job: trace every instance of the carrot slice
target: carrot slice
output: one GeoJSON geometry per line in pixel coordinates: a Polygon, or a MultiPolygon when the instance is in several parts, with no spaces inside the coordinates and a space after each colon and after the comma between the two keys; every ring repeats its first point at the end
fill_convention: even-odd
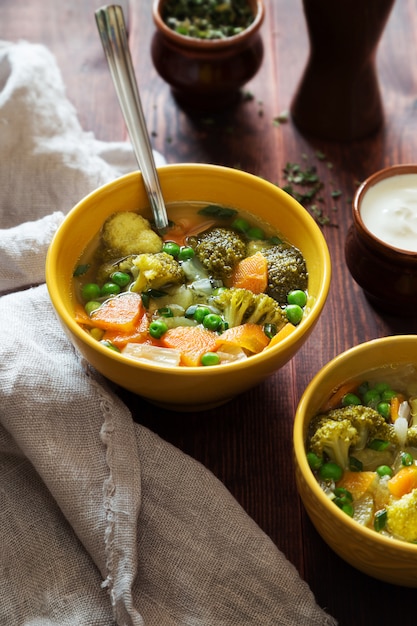
{"type": "Polygon", "coordinates": [[[399,498],[417,488],[417,466],[413,465],[402,467],[388,482],[388,488],[391,494],[396,497],[399,498]]]}
{"type": "Polygon", "coordinates": [[[164,234],[163,241],[173,241],[181,246],[186,244],[187,238],[198,234],[212,227],[216,223],[214,219],[207,220],[202,223],[196,223],[192,218],[181,218],[164,234]]]}
{"type": "Polygon", "coordinates": [[[127,292],[106,301],[97,309],[91,314],[91,320],[94,326],[106,330],[115,330],[129,333],[133,331],[139,318],[143,313],[143,307],[142,300],[140,295],[132,292],[127,292]]]}
{"type": "Polygon", "coordinates": [[[236,345],[252,353],[259,353],[268,345],[269,339],[264,332],[260,325],[250,323],[246,323],[226,330],[218,337],[217,342],[218,346],[225,344],[229,344],[236,345]]]}
{"type": "Polygon", "coordinates": [[[132,331],[128,332],[123,332],[119,330],[107,329],[101,339],[109,341],[117,347],[121,349],[127,345],[127,343],[143,343],[147,341],[148,337],[148,331],[150,322],[144,310],[143,313],[138,319],[132,331]]]}
{"type": "Polygon", "coordinates": [[[256,294],[264,293],[267,287],[268,280],[267,259],[259,252],[256,253],[243,259],[237,263],[234,269],[228,286],[238,288],[246,289],[256,294]]]}
{"type": "Polygon", "coordinates": [[[337,487],[343,487],[350,492],[355,500],[361,498],[370,488],[376,476],[376,472],[369,471],[357,472],[346,470],[343,475],[340,481],[337,482],[337,487]]]}
{"type": "Polygon", "coordinates": [[[390,405],[390,416],[391,422],[395,422],[399,416],[399,409],[400,405],[405,399],[404,395],[399,394],[391,398],[390,405]]]}
{"type": "Polygon", "coordinates": [[[354,392],[358,386],[358,381],[350,381],[341,385],[333,394],[324,405],[321,410],[324,411],[328,411],[339,407],[341,404],[344,396],[348,393],[354,392]]]}
{"type": "Polygon", "coordinates": [[[82,305],[76,302],[74,314],[75,312],[75,321],[82,326],[86,326],[90,328],[96,327],[93,321],[89,315],[86,312],[82,305]]]}
{"type": "Polygon", "coordinates": [[[289,322],[288,322],[274,335],[268,345],[268,349],[269,348],[275,345],[276,345],[286,337],[290,335],[296,328],[296,326],[295,326],[289,322]]]}
{"type": "Polygon", "coordinates": [[[213,332],[199,326],[192,327],[188,326],[178,326],[167,331],[161,338],[161,342],[165,347],[174,348],[181,352],[181,364],[188,366],[201,366],[200,357],[207,352],[215,351],[217,348],[217,340],[218,336],[213,332]]]}

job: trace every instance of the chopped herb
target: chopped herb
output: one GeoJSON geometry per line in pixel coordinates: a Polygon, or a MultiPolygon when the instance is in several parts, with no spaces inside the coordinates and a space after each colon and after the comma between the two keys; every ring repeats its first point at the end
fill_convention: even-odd
{"type": "Polygon", "coordinates": [[[275,117],[274,116],[273,122],[274,126],[278,126],[284,123],[288,122],[289,118],[289,111],[285,110],[275,117]]]}
{"type": "Polygon", "coordinates": [[[238,212],[234,209],[224,207],[217,205],[208,205],[202,209],[198,211],[199,214],[213,216],[220,219],[227,219],[231,217],[238,212]]]}
{"type": "Polygon", "coordinates": [[[331,196],[334,198],[339,198],[342,194],[343,193],[339,190],[334,190],[331,192],[331,196]]]}
{"type": "Polygon", "coordinates": [[[238,34],[245,30],[253,21],[255,17],[248,0],[205,0],[167,0],[163,6],[162,17],[167,26],[179,34],[189,37],[201,39],[224,39],[238,34]]]}
{"type": "Polygon", "coordinates": [[[74,271],[73,276],[76,277],[84,275],[89,270],[90,266],[89,264],[81,264],[83,265],[78,265],[74,271]]]}

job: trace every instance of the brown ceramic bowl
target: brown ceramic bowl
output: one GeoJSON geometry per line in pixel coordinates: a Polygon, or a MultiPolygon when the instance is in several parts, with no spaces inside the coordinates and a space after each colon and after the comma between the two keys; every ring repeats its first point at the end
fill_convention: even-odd
{"type": "Polygon", "coordinates": [[[378,309],[392,315],[415,315],[417,303],[417,251],[408,250],[388,242],[375,234],[365,222],[361,210],[366,195],[370,192],[375,192],[376,186],[381,183],[385,184],[394,177],[397,184],[412,181],[417,193],[417,163],[391,166],[375,173],[365,180],[358,189],[353,200],[353,223],[348,233],[345,246],[345,256],[347,265],[353,278],[361,286],[371,303],[378,309]]]}
{"type": "Polygon", "coordinates": [[[260,68],[263,57],[263,45],[259,31],[264,18],[264,9],[263,0],[248,0],[255,17],[249,27],[239,34],[223,39],[204,40],[179,34],[167,26],[162,17],[162,10],[165,0],[154,0],[152,10],[156,29],[151,46],[151,54],[156,70],[165,81],[170,84],[173,93],[180,104],[202,110],[217,110],[229,106],[238,101],[241,87],[251,79],[260,68]]]}

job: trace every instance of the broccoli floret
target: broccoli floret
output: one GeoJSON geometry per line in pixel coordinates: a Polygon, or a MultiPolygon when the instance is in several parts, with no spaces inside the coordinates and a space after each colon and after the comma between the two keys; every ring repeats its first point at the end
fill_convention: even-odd
{"type": "Polygon", "coordinates": [[[375,409],[367,406],[359,405],[349,405],[349,406],[338,408],[331,410],[327,413],[328,418],[338,421],[348,419],[358,432],[358,439],[355,445],[355,450],[360,450],[364,448],[371,439],[382,439],[393,443],[397,443],[397,439],[394,430],[375,409]]]}
{"type": "Polygon", "coordinates": [[[149,221],[137,213],[131,212],[119,212],[111,215],[105,222],[102,229],[99,251],[100,257],[104,260],[110,260],[125,257],[132,254],[136,255],[144,253],[156,253],[161,251],[163,244],[162,240],[157,233],[152,230],[149,221]]]}
{"type": "Polygon", "coordinates": [[[320,457],[325,454],[330,460],[338,465],[343,469],[348,469],[349,465],[349,450],[357,443],[359,436],[357,430],[348,419],[341,420],[337,421],[325,416],[319,416],[314,420],[313,431],[309,440],[310,450],[320,457]]]}
{"type": "Polygon", "coordinates": [[[223,316],[229,327],[234,327],[246,323],[251,323],[260,325],[269,324],[274,324],[278,332],[286,323],[286,319],[285,314],[279,306],[277,302],[264,293],[256,294],[248,290],[239,288],[232,288],[222,291],[211,299],[211,303],[223,316]]]}
{"type": "Polygon", "coordinates": [[[353,452],[363,450],[371,440],[381,439],[397,445],[398,441],[393,426],[386,423],[383,417],[373,408],[361,405],[350,405],[345,407],[337,408],[316,416],[311,420],[309,428],[309,440],[312,451],[318,454],[325,452],[333,460],[346,469],[349,465],[349,456],[353,452]],[[336,456],[345,463],[342,464],[335,460],[336,456]],[[339,428],[334,425],[342,423],[343,427],[339,428]]]}
{"type": "Polygon", "coordinates": [[[226,282],[231,275],[236,264],[246,256],[246,244],[242,236],[234,230],[220,227],[216,227],[202,233],[197,237],[191,238],[189,243],[194,249],[197,257],[212,277],[226,282]]]}
{"type": "Polygon", "coordinates": [[[417,489],[415,489],[404,495],[399,499],[390,503],[386,508],[387,512],[387,530],[395,536],[406,541],[413,542],[417,541],[417,489]]]}
{"type": "Polygon", "coordinates": [[[287,243],[280,243],[271,247],[261,250],[268,263],[268,284],[266,293],[276,300],[283,307],[287,302],[287,296],[290,291],[295,290],[299,290],[306,291],[308,284],[308,276],[306,263],[302,254],[297,248],[287,243]]]}
{"type": "Polygon", "coordinates": [[[406,445],[409,447],[417,447],[417,425],[413,425],[408,428],[407,435],[406,445]]]}
{"type": "Polygon", "coordinates": [[[135,257],[133,263],[135,269],[139,272],[136,280],[132,285],[131,290],[137,292],[142,292],[150,289],[161,290],[168,286],[181,284],[184,280],[184,274],[180,264],[170,255],[164,252],[154,254],[141,254],[135,257]]]}

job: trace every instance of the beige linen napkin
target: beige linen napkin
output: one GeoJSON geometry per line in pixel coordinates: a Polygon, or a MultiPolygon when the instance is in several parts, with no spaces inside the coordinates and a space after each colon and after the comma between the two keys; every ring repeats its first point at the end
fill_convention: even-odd
{"type": "Polygon", "coordinates": [[[225,488],[207,469],[133,420],[126,407],[101,378],[74,351],[53,312],[44,282],[43,265],[49,240],[68,209],[87,192],[122,173],[132,156],[128,144],[105,146],[80,128],[74,111],[66,98],[55,60],[45,48],[22,42],[16,44],[0,43],[0,228],[0,289],[14,292],[0,297],[0,467],[0,626],[204,626],[333,625],[337,623],[317,605],[309,587],[268,537],[253,522],[225,488]],[[44,83],[40,99],[38,82],[44,83]]]}

